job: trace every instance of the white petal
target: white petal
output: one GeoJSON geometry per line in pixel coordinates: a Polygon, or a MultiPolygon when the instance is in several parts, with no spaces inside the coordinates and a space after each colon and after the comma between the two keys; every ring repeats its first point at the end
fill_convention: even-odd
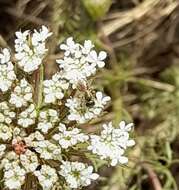
{"type": "Polygon", "coordinates": [[[91,178],[91,179],[95,180],[99,178],[99,175],[95,173],[94,173],[90,176],[91,178]]]}
{"type": "Polygon", "coordinates": [[[103,51],[100,51],[98,58],[101,62],[103,60],[107,57],[107,53],[103,51]]]}
{"type": "Polygon", "coordinates": [[[128,162],[128,158],[123,156],[121,156],[119,160],[120,163],[122,164],[126,164],[128,162]]]}

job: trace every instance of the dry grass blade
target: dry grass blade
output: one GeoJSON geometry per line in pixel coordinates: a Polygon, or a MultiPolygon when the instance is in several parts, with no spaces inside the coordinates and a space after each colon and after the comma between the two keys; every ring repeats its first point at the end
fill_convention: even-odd
{"type": "Polygon", "coordinates": [[[14,9],[9,8],[9,9],[6,10],[8,13],[18,18],[26,21],[31,22],[37,25],[48,25],[49,23],[45,21],[44,20],[32,15],[29,15],[24,13],[20,13],[18,12],[14,9]]]}
{"type": "Polygon", "coordinates": [[[103,32],[107,35],[110,35],[118,30],[122,29],[128,26],[129,28],[133,23],[137,22],[142,19],[145,19],[147,25],[148,22],[147,21],[151,19],[148,17],[155,17],[155,20],[159,20],[158,19],[168,15],[179,5],[179,2],[175,1],[176,2],[172,2],[168,0],[147,0],[145,1],[136,7],[131,10],[127,11],[120,12],[115,15],[116,18],[115,19],[111,21],[106,23],[103,28],[103,32]]]}
{"type": "Polygon", "coordinates": [[[0,46],[3,47],[7,47],[8,46],[7,43],[4,38],[0,35],[0,46]]]}

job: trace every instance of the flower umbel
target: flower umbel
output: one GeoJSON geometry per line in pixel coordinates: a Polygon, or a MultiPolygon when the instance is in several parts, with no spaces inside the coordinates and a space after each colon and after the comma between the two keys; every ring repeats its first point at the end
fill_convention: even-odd
{"type": "Polygon", "coordinates": [[[93,172],[93,167],[91,166],[85,166],[85,164],[84,163],[76,162],[72,162],[64,161],[62,165],[61,166],[61,171],[60,169],[59,174],[63,176],[65,179],[70,188],[79,188],[81,187],[90,185],[92,180],[96,180],[99,176],[98,174],[94,173],[93,172]]]}
{"type": "Polygon", "coordinates": [[[112,123],[106,124],[103,125],[103,131],[102,131],[100,136],[96,135],[91,135],[90,138],[90,146],[87,148],[90,150],[95,154],[99,155],[101,159],[105,159],[110,161],[111,166],[114,166],[118,164],[118,163],[123,164],[124,164],[128,162],[128,158],[124,156],[125,151],[127,148],[135,145],[135,141],[130,139],[129,138],[129,133],[128,133],[132,128],[133,124],[131,123],[127,125],[126,125],[124,121],[121,121],[119,125],[119,128],[114,128],[112,125],[112,123]]]}
{"type": "Polygon", "coordinates": [[[96,73],[97,69],[100,68],[104,67],[105,63],[104,64],[104,59],[107,57],[106,52],[102,51],[99,53],[99,57],[96,52],[96,51],[93,50],[94,46],[90,40],[84,41],[84,45],[78,44],[80,43],[75,43],[72,37],[71,37],[66,40],[66,44],[61,44],[60,48],[65,51],[64,56],[64,58],[62,59],[57,60],[57,64],[58,63],[61,70],[61,73],[65,79],[67,79],[74,89],[75,88],[76,88],[79,82],[83,82],[86,83],[88,78],[96,73]]]}
{"type": "Polygon", "coordinates": [[[0,89],[2,92],[6,92],[11,86],[13,82],[16,78],[16,76],[14,71],[14,67],[11,61],[10,60],[10,51],[6,48],[2,50],[2,53],[0,53],[0,89]]]}
{"type": "Polygon", "coordinates": [[[49,33],[48,28],[44,26],[43,25],[39,32],[36,30],[34,30],[34,32],[31,36],[30,31],[21,32],[21,31],[16,32],[15,48],[16,52],[15,56],[18,61],[18,64],[25,72],[30,73],[38,69],[39,65],[41,64],[47,50],[45,46],[45,40],[53,33],[49,33]]]}
{"type": "Polygon", "coordinates": [[[93,157],[98,157],[97,161],[105,160],[113,166],[127,163],[128,159],[124,151],[135,144],[134,140],[131,140],[129,133],[132,128],[132,124],[126,124],[123,120],[116,129],[111,123],[103,125],[103,129],[100,135],[88,134],[88,128],[83,126],[93,125],[90,122],[100,118],[101,115],[105,116],[104,110],[108,108],[111,98],[92,86],[93,77],[96,73],[98,69],[104,67],[107,54],[103,51],[97,53],[94,49],[94,45],[90,40],[86,40],[84,44],[76,43],[71,36],[60,47],[64,52],[64,58],[56,60],[59,66],[59,71],[53,75],[50,79],[46,79],[42,71],[45,64],[43,61],[48,50],[45,45],[46,41],[52,34],[47,27],[43,26],[40,30],[35,30],[31,33],[29,30],[22,32],[20,31],[16,32],[15,47],[15,56],[11,56],[11,52],[6,47],[0,54],[0,144],[0,169],[2,176],[3,188],[11,190],[19,190],[24,189],[27,185],[32,190],[34,185],[44,190],[51,190],[55,188],[60,184],[60,189],[78,189],[89,185],[100,177],[89,163],[95,163],[89,160],[93,157]],[[40,75],[40,80],[36,80],[32,77],[38,74],[40,75]],[[11,57],[15,57],[15,60],[11,61],[11,57]],[[85,159],[84,163],[80,162],[85,159]]]}

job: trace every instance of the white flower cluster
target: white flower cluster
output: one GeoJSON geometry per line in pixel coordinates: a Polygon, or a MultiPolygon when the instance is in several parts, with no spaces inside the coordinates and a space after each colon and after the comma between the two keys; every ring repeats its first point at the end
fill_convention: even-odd
{"type": "Polygon", "coordinates": [[[0,91],[5,92],[11,87],[12,83],[16,78],[15,72],[14,71],[14,67],[12,63],[10,61],[10,53],[8,49],[6,48],[2,50],[2,53],[0,53],[0,91]]]}
{"type": "Polygon", "coordinates": [[[57,146],[59,145],[54,144],[48,140],[45,140],[45,138],[40,132],[36,131],[35,133],[31,133],[29,137],[24,138],[24,140],[27,146],[33,148],[36,152],[40,154],[40,158],[43,158],[49,160],[49,159],[60,160],[61,158],[61,147],[57,146]]]}
{"type": "MultiPolygon", "coordinates": [[[[25,182],[25,178],[26,174],[33,172],[35,176],[36,175],[40,172],[42,171],[42,176],[43,175],[45,175],[44,171],[47,173],[51,171],[55,171],[55,169],[54,169],[49,166],[45,169],[49,168],[47,169],[49,170],[42,170],[40,171],[36,169],[39,165],[39,161],[37,153],[40,154],[40,157],[48,160],[49,159],[55,159],[56,157],[60,158],[61,156],[61,149],[54,144],[50,143],[50,141],[44,139],[44,136],[38,132],[33,133],[29,136],[27,137],[23,137],[23,135],[28,135],[26,134],[20,135],[20,130],[15,130],[14,128],[13,137],[11,132],[12,144],[11,146],[14,148],[14,151],[9,151],[6,155],[5,153],[6,147],[4,144],[0,146],[0,158],[4,157],[0,165],[3,169],[4,173],[5,186],[9,188],[10,189],[21,189],[21,187],[25,182]],[[37,152],[32,151],[30,150],[33,149],[37,152]]],[[[42,185],[47,182],[40,180],[39,176],[37,176],[42,186],[45,190],[47,189],[42,185]]],[[[50,180],[52,180],[54,176],[50,175],[50,180]]]]}
{"type": "Polygon", "coordinates": [[[61,158],[61,148],[58,146],[54,144],[47,140],[42,140],[44,141],[39,141],[33,142],[33,146],[37,153],[39,153],[41,158],[43,158],[49,160],[51,159],[56,160],[60,160],[61,158]]]}
{"type": "Polygon", "coordinates": [[[47,50],[45,46],[45,42],[48,37],[53,33],[49,33],[48,28],[44,26],[43,25],[39,32],[36,30],[34,30],[34,32],[31,36],[29,31],[22,32],[20,31],[16,32],[15,49],[16,52],[15,57],[17,60],[18,65],[26,72],[30,73],[38,69],[39,65],[41,64],[47,50]]]}
{"type": "Polygon", "coordinates": [[[84,45],[78,44],[80,43],[75,43],[72,37],[71,37],[66,40],[66,44],[63,44],[59,47],[66,52],[64,54],[64,59],[61,59],[57,60],[57,64],[58,63],[61,70],[62,76],[66,79],[72,84],[73,88],[76,88],[79,82],[82,82],[86,83],[87,78],[88,78],[96,73],[97,68],[101,68],[105,66],[104,59],[107,57],[106,52],[102,51],[101,51],[98,56],[95,50],[92,50],[94,46],[90,40],[85,40],[84,45]]]}
{"type": "Polygon", "coordinates": [[[53,75],[51,80],[45,80],[44,83],[44,99],[45,103],[55,103],[56,100],[61,100],[64,96],[64,91],[68,89],[69,85],[69,83],[67,83],[67,81],[62,78],[60,73],[57,73],[53,75]]]}
{"type": "Polygon", "coordinates": [[[19,190],[24,183],[25,177],[25,173],[26,175],[25,169],[20,166],[19,163],[19,156],[14,153],[16,152],[11,151],[7,153],[1,163],[1,167],[3,167],[4,175],[4,185],[9,189],[15,189],[19,190]]]}
{"type": "Polygon", "coordinates": [[[29,107],[19,114],[18,123],[19,125],[25,128],[26,128],[35,123],[35,119],[37,115],[37,113],[35,109],[35,105],[33,104],[32,103],[29,107]]]}
{"type": "Polygon", "coordinates": [[[9,106],[7,102],[5,101],[3,102],[1,102],[0,105],[0,123],[4,123],[9,124],[11,123],[13,118],[15,118],[16,115],[14,111],[11,111],[9,106]]]}
{"type": "Polygon", "coordinates": [[[58,179],[58,177],[55,169],[52,168],[47,165],[42,165],[40,170],[34,172],[35,176],[38,178],[39,182],[44,190],[48,190],[52,189],[53,186],[58,179]]]}
{"type": "Polygon", "coordinates": [[[70,147],[72,147],[79,143],[83,143],[87,141],[89,139],[88,135],[82,134],[84,133],[80,133],[80,129],[76,128],[68,128],[68,130],[67,130],[65,125],[64,124],[60,124],[59,127],[59,133],[56,133],[53,137],[54,140],[58,141],[59,145],[64,149],[66,149],[70,147]]]}
{"type": "Polygon", "coordinates": [[[4,160],[3,159],[4,169],[4,174],[5,186],[10,189],[15,189],[19,190],[24,183],[25,178],[25,174],[26,174],[24,169],[19,166],[18,162],[13,161],[9,161],[8,159],[4,160]],[[6,165],[5,163],[6,161],[6,165]]]}
{"type": "Polygon", "coordinates": [[[2,65],[7,63],[10,62],[10,53],[9,49],[5,48],[2,50],[2,53],[0,53],[0,64],[2,65]]]}
{"type": "Polygon", "coordinates": [[[34,172],[38,166],[39,165],[38,160],[38,159],[35,153],[29,150],[26,150],[25,153],[20,155],[20,161],[21,163],[24,167],[27,173],[28,172],[34,172]]]}
{"type": "Polygon", "coordinates": [[[12,134],[12,129],[8,126],[6,124],[0,123],[0,139],[1,139],[5,141],[9,140],[10,138],[11,140],[12,134]]]}
{"type": "Polygon", "coordinates": [[[67,183],[70,188],[79,188],[81,187],[90,185],[92,180],[96,180],[99,176],[98,174],[94,173],[93,172],[93,167],[91,166],[86,166],[84,163],[76,162],[63,161],[63,162],[60,168],[61,168],[60,172],[58,173],[64,177],[67,183]]]}
{"type": "MultiPolygon", "coordinates": [[[[39,31],[35,30],[32,34],[28,31],[22,32],[16,32],[15,48],[16,70],[10,60],[10,51],[4,48],[0,54],[0,91],[2,98],[0,102],[0,171],[3,175],[0,179],[3,183],[3,189],[15,190],[21,190],[24,186],[28,185],[27,176],[35,175],[37,179],[33,183],[39,183],[42,190],[51,190],[55,188],[56,184],[60,184],[60,188],[77,189],[90,185],[93,181],[98,179],[99,175],[93,172],[93,167],[85,163],[77,162],[82,154],[89,164],[91,156],[95,156],[110,162],[112,166],[125,163],[129,160],[124,156],[126,148],[134,145],[134,141],[130,139],[129,132],[132,128],[132,124],[127,125],[123,122],[119,123],[119,128],[114,128],[111,123],[104,125],[101,135],[88,134],[86,129],[81,127],[87,126],[87,122],[101,116],[110,100],[110,96],[105,96],[102,92],[94,90],[91,86],[89,80],[96,72],[98,68],[104,67],[105,63],[106,53],[102,51],[97,54],[91,41],[87,40],[83,45],[74,42],[73,38],[68,38],[65,44],[60,45],[62,50],[65,50],[64,59],[58,60],[60,70],[48,80],[41,80],[46,76],[42,76],[41,68],[43,69],[44,65],[39,66],[42,62],[47,50],[45,46],[45,41],[51,34],[44,25],[39,31]],[[37,72],[39,80],[34,80],[32,72],[40,68],[37,72]],[[21,69],[25,71],[21,73],[21,69]],[[27,76],[29,72],[30,76],[27,76]]],[[[33,189],[33,187],[28,188],[33,189]]]]}
{"type": "Polygon", "coordinates": [[[103,131],[102,131],[100,136],[95,135],[91,135],[90,138],[91,143],[89,147],[87,148],[90,150],[95,154],[99,155],[101,159],[105,159],[110,161],[111,162],[111,166],[114,166],[118,164],[118,163],[123,164],[124,164],[128,162],[128,158],[124,156],[125,150],[128,148],[126,147],[134,146],[135,142],[134,140],[129,139],[129,132],[132,128],[133,124],[131,123],[127,125],[126,125],[124,121],[123,121],[119,123],[119,128],[114,128],[112,125],[112,123],[107,124],[109,125],[104,124],[103,127],[103,131]]]}
{"type": "Polygon", "coordinates": [[[100,92],[97,92],[95,97],[89,102],[85,100],[85,105],[81,102],[84,101],[80,98],[76,98],[76,97],[68,99],[65,105],[69,108],[70,115],[69,113],[68,118],[71,121],[76,121],[79,123],[84,123],[92,119],[96,118],[101,114],[104,109],[106,104],[110,101],[110,97],[108,96],[102,96],[104,95],[100,92]]]}
{"type": "Polygon", "coordinates": [[[47,133],[49,129],[51,129],[56,122],[58,122],[59,118],[58,116],[58,112],[56,110],[52,109],[46,109],[48,110],[41,111],[39,115],[39,120],[38,127],[36,127],[44,133],[47,133]]]}
{"type": "Polygon", "coordinates": [[[32,88],[28,82],[27,82],[25,78],[20,80],[20,84],[15,87],[13,93],[12,91],[11,96],[9,102],[17,108],[19,108],[23,106],[27,106],[28,102],[31,102],[32,100],[32,88]]]}

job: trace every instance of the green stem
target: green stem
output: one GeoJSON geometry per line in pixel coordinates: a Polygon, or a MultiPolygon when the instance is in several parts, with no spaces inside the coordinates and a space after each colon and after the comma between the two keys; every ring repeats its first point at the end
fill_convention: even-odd
{"type": "Polygon", "coordinates": [[[39,69],[38,70],[36,75],[35,88],[35,101],[37,110],[39,110],[41,107],[43,99],[43,87],[44,73],[44,69],[43,64],[41,64],[39,69]]]}

